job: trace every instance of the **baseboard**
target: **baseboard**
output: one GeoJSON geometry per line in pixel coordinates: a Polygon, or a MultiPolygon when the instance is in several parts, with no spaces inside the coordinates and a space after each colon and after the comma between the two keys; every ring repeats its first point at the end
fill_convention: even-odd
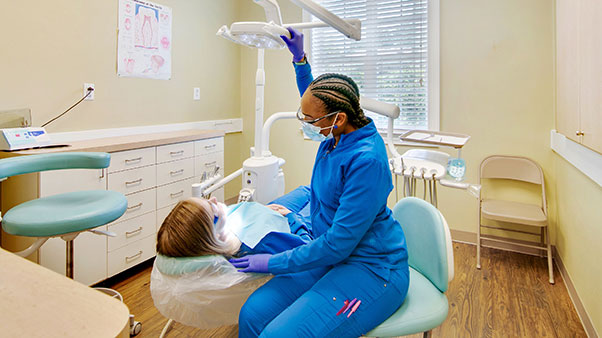
{"type": "MultiPolygon", "coordinates": [[[[567,290],[586,333],[591,338],[599,338],[591,319],[586,311],[570,277],[555,246],[552,246],[552,250],[555,263],[567,288],[567,290]]],[[[538,256],[544,251],[524,247],[509,243],[488,242],[487,240],[484,240],[483,248],[484,247],[538,256]]],[[[468,244],[476,245],[477,241],[477,234],[475,233],[457,230],[451,230],[452,241],[468,244]]],[[[518,240],[515,242],[527,242],[518,240]]],[[[494,237],[498,236],[490,236],[494,237]]]]}
{"type": "Polygon", "coordinates": [[[567,288],[570,297],[575,307],[577,313],[580,318],[586,332],[589,338],[599,338],[591,319],[585,309],[570,277],[568,273],[556,248],[557,247],[553,247],[553,254],[554,260],[558,268],[567,288]]]}

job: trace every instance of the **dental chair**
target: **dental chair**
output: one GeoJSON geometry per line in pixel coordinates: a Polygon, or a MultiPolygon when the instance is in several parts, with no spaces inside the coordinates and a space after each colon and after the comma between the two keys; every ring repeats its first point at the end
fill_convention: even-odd
{"type": "MultiPolygon", "coordinates": [[[[81,232],[90,231],[102,235],[111,235],[110,233],[94,230],[119,218],[126,211],[127,201],[124,195],[118,192],[106,190],[93,190],[91,191],[78,191],[54,195],[24,202],[10,209],[0,218],[3,230],[10,235],[38,238],[35,242],[23,251],[15,252],[18,256],[27,257],[41,247],[49,238],[60,237],[66,241],[66,276],[73,279],[73,241],[81,232]]],[[[0,182],[13,176],[44,171],[67,169],[103,169],[108,167],[110,163],[110,157],[109,153],[93,152],[67,152],[60,153],[20,156],[0,160],[0,182]]],[[[139,323],[132,321],[134,316],[130,315],[130,325],[135,324],[131,334],[135,335],[140,329],[139,323]]]]}
{"type": "Polygon", "coordinates": [[[405,234],[409,258],[410,281],[408,293],[401,307],[390,317],[384,322],[365,335],[367,337],[382,337],[403,336],[423,332],[423,337],[430,337],[432,329],[436,328],[446,319],[448,312],[448,301],[445,295],[449,283],[453,278],[453,255],[451,237],[447,223],[441,214],[434,206],[423,200],[413,197],[407,197],[398,202],[393,209],[393,216],[401,225],[405,234]]]}

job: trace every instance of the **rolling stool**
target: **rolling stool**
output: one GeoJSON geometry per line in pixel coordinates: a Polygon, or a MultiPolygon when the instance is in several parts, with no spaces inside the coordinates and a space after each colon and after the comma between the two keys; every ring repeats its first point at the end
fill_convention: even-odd
{"type": "MultiPolygon", "coordinates": [[[[81,232],[86,231],[109,236],[115,236],[111,233],[93,229],[111,222],[117,219],[126,211],[127,201],[124,195],[115,191],[101,190],[68,192],[66,193],[31,200],[18,205],[11,209],[0,219],[5,232],[12,235],[30,237],[37,237],[36,241],[28,249],[14,253],[25,258],[41,247],[49,238],[60,237],[66,241],[66,276],[73,279],[73,241],[81,232]]],[[[98,152],[68,152],[60,153],[20,156],[0,160],[0,181],[4,180],[11,176],[44,171],[66,169],[103,169],[108,167],[110,162],[110,154],[98,152]]],[[[130,315],[130,335],[135,335],[141,331],[141,324],[133,320],[133,315],[130,315]]],[[[100,290],[111,295],[115,295],[116,291],[110,292],[100,290]]]]}

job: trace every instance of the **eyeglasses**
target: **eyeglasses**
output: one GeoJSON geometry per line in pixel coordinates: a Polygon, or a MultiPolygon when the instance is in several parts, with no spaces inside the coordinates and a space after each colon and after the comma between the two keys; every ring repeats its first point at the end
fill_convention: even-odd
{"type": "Polygon", "coordinates": [[[306,115],[303,114],[301,107],[298,108],[297,115],[296,114],[297,119],[301,121],[306,123],[313,124],[317,122],[335,114],[339,113],[341,111],[337,111],[330,113],[329,113],[323,116],[312,120],[308,120],[306,119],[306,115]]]}

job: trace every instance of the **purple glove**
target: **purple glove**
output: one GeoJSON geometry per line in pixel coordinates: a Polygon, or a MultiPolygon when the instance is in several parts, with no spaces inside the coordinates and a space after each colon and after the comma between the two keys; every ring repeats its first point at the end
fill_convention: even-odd
{"type": "Polygon", "coordinates": [[[237,268],[243,268],[237,271],[241,272],[247,272],[268,273],[268,262],[272,255],[270,254],[256,254],[254,255],[249,255],[239,258],[230,259],[229,262],[237,268]]]}
{"type": "Polygon", "coordinates": [[[305,53],[303,47],[303,34],[288,26],[287,29],[290,33],[291,37],[290,39],[282,34],[281,37],[286,44],[289,50],[293,55],[293,62],[299,62],[304,59],[305,53]]]}

